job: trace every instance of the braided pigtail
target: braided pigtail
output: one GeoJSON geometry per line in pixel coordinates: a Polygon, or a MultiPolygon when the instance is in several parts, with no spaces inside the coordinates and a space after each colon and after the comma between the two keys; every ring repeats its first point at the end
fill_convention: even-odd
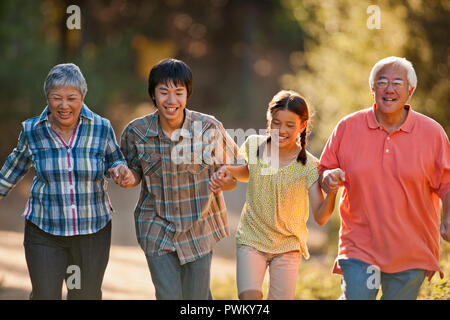
{"type": "Polygon", "coordinates": [[[307,160],[306,147],[306,127],[301,134],[300,136],[301,146],[301,150],[298,155],[297,160],[297,162],[301,162],[304,166],[305,165],[307,160]]]}

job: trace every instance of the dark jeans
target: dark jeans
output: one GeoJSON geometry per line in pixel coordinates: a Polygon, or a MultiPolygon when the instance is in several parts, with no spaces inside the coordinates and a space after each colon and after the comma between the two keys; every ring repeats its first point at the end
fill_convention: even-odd
{"type": "Polygon", "coordinates": [[[84,299],[102,299],[101,285],[108,261],[111,241],[111,222],[98,232],[93,234],[74,236],[55,236],[45,232],[32,223],[26,220],[25,226],[24,239],[25,254],[32,285],[32,291],[29,299],[50,299],[54,300],[62,298],[62,286],[65,278],[68,290],[67,299],[71,300],[84,299]]]}

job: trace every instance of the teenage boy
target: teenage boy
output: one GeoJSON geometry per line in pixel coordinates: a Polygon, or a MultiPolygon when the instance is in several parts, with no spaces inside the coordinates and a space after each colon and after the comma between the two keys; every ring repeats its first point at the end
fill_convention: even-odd
{"type": "MultiPolygon", "coordinates": [[[[222,164],[235,161],[239,148],[227,134],[222,124],[212,116],[186,109],[186,103],[192,92],[192,75],[190,69],[184,62],[174,59],[166,59],[161,61],[151,69],[148,84],[148,92],[157,110],[153,113],[131,121],[124,130],[121,139],[121,148],[131,170],[131,174],[115,179],[123,187],[133,187],[141,182],[141,192],[135,211],[135,218],[137,238],[146,256],[155,290],[157,299],[211,299],[210,287],[210,271],[213,248],[217,242],[229,235],[226,209],[222,193],[212,193],[208,186],[210,177],[222,164]]],[[[233,190],[237,182],[230,176],[225,178],[222,190],[233,190]]]]}

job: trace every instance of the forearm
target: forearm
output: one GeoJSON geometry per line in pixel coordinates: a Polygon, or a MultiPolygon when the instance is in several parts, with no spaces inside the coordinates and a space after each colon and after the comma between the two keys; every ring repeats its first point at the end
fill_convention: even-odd
{"type": "Polygon", "coordinates": [[[248,182],[249,178],[249,175],[248,164],[244,164],[246,165],[232,166],[228,166],[227,168],[230,173],[233,177],[239,181],[244,182],[248,182]]]}
{"type": "Polygon", "coordinates": [[[325,225],[329,219],[334,210],[335,206],[335,202],[337,193],[337,190],[333,190],[335,191],[330,191],[326,196],[324,200],[317,209],[313,212],[316,222],[321,226],[325,225]]]}
{"type": "Polygon", "coordinates": [[[234,178],[232,178],[225,182],[222,188],[223,191],[233,191],[237,184],[237,180],[234,178]]]}

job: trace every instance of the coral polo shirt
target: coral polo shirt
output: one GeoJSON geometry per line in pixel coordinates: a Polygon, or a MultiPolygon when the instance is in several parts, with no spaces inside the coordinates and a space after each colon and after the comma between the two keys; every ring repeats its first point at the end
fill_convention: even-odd
{"type": "Polygon", "coordinates": [[[348,258],[355,258],[379,267],[382,272],[392,273],[412,269],[421,269],[442,272],[439,266],[440,214],[439,197],[443,198],[450,189],[450,144],[444,129],[435,121],[412,110],[408,104],[404,106],[409,110],[406,120],[399,129],[389,134],[377,121],[375,115],[376,104],[371,107],[351,114],[342,119],[335,128],[324,149],[320,159],[319,172],[329,169],[340,168],[345,172],[346,178],[340,204],[340,214],[341,220],[339,250],[333,273],[341,273],[337,260],[348,258]]]}

